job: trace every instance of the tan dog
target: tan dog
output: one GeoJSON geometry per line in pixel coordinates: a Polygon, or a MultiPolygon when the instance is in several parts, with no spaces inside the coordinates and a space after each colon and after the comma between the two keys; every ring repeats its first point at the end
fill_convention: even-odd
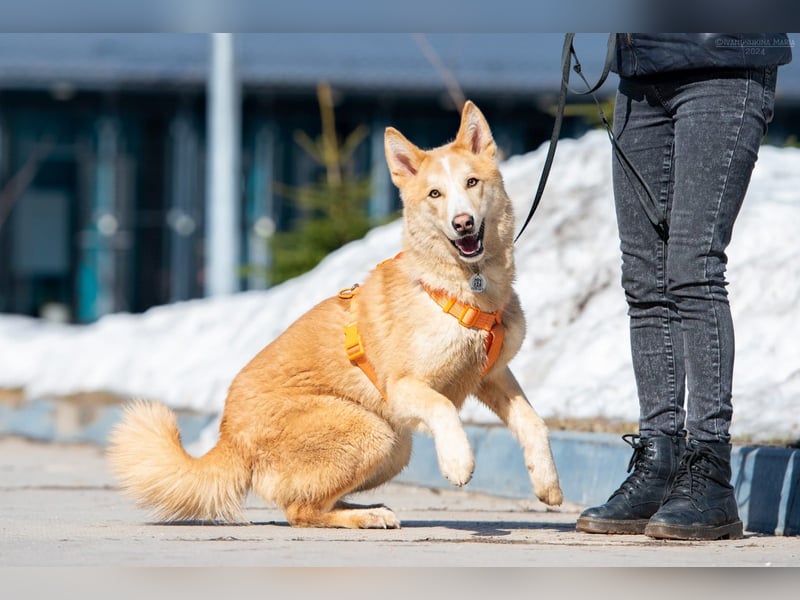
{"type": "Polygon", "coordinates": [[[387,163],[404,202],[403,254],[377,267],[360,287],[323,301],[300,318],[242,369],[230,386],[215,447],[198,459],[184,452],[173,413],[161,404],[133,402],[112,433],[107,454],[124,490],[166,522],[190,520],[242,522],[241,503],[250,489],[281,508],[292,526],[394,528],[401,524],[387,507],[355,506],[342,501],[343,496],[387,483],[409,463],[413,430],[420,428],[433,435],[441,473],[458,487],[470,481],[475,461],[458,413],[467,395],[475,395],[502,419],[521,445],[535,494],[549,505],[561,504],[562,497],[545,423],[534,411],[507,365],[524,341],[525,321],[514,290],[513,214],[495,158],[496,146],[486,120],[474,104],[467,102],[455,141],[430,151],[422,151],[391,127],[384,132],[387,163]],[[348,345],[361,342],[366,355],[349,360],[343,342],[348,324],[348,345]]]}

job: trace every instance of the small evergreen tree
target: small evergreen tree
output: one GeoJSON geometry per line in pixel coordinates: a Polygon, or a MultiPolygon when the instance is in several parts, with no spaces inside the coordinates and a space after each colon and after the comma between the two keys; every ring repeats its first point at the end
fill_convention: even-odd
{"type": "Polygon", "coordinates": [[[310,270],[331,252],[349,242],[363,237],[375,223],[368,217],[367,203],[371,193],[370,177],[353,175],[348,167],[354,152],[368,134],[366,126],[359,126],[340,143],[336,133],[333,104],[330,86],[321,82],[317,89],[322,125],[322,134],[314,141],[302,131],[295,132],[295,140],[325,171],[319,181],[299,187],[277,185],[278,192],[290,199],[301,209],[301,215],[290,230],[276,233],[271,239],[272,261],[271,282],[279,283],[310,270]]]}

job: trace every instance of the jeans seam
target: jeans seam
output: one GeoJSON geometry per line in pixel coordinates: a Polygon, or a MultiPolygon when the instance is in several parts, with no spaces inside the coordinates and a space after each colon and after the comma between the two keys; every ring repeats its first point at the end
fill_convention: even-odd
{"type": "MultiPolygon", "coordinates": [[[[677,392],[676,359],[670,319],[670,308],[668,303],[664,306],[663,331],[668,360],[668,387],[667,391],[672,408],[670,412],[671,426],[670,432],[674,434],[677,430],[677,418],[679,410],[677,392]]],[[[664,203],[664,214],[668,216],[671,177],[672,177],[674,138],[665,152],[664,159],[662,163],[664,182],[660,198],[664,203]]],[[[668,298],[667,266],[668,246],[664,241],[659,240],[661,270],[659,284],[663,298],[668,298]]]]}
{"type": "MultiPolygon", "coordinates": [[[[716,367],[716,387],[715,394],[717,405],[715,414],[719,416],[722,406],[722,366],[720,342],[720,332],[719,317],[716,303],[713,299],[711,286],[706,283],[706,292],[711,301],[712,313],[715,321],[714,334],[714,339],[716,367]]],[[[722,189],[717,199],[716,214],[720,212],[723,200],[727,191],[731,168],[736,151],[739,146],[744,125],[747,106],[751,92],[751,79],[747,77],[745,94],[741,108],[741,114],[735,140],[729,157],[722,189]]],[[[704,263],[704,275],[707,281],[709,277],[709,258],[717,232],[718,219],[715,218],[704,263]]],[[[720,434],[718,417],[714,417],[713,421],[714,433],[718,439],[720,434]]]]}

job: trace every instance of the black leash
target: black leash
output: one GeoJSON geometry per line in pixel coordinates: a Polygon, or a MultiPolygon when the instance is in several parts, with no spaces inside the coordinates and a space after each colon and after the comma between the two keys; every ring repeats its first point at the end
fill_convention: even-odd
{"type": "Polygon", "coordinates": [[[553,130],[547,154],[536,193],[527,217],[515,239],[517,241],[531,220],[540,202],[552,164],[560,132],[568,92],[578,95],[591,95],[597,106],[600,116],[613,147],[615,156],[620,162],[627,177],[632,182],[631,176],[636,179],[646,195],[647,199],[641,194],[638,188],[634,185],[637,195],[648,218],[664,241],[668,240],[668,229],[666,218],[660,216],[657,203],[651,189],[619,145],[599,101],[594,92],[600,88],[607,79],[614,56],[616,35],[612,33],[608,37],[606,57],[602,73],[595,85],[591,86],[582,73],[582,68],[573,45],[575,33],[566,33],[562,53],[562,77],[553,130]],[[576,91],[569,87],[570,69],[574,58],[574,69],[586,86],[587,91],[576,91]]]}
{"type": "Polygon", "coordinates": [[[571,57],[573,50],[572,44],[574,37],[574,33],[566,33],[562,53],[562,78],[555,116],[555,120],[547,154],[536,193],[527,217],[514,241],[518,240],[528,225],[539,205],[553,161],[562,123],[567,93],[569,89],[568,83],[570,75],[571,57]]]}

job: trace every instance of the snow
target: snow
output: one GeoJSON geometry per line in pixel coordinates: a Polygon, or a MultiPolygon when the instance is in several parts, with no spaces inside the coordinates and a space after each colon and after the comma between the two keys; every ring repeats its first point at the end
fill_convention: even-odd
{"type": "MultiPolygon", "coordinates": [[[[220,413],[228,385],[239,369],[291,322],[323,298],[364,279],[376,264],[400,250],[401,223],[395,222],[372,230],[366,237],[334,252],[312,271],[272,289],[156,307],[143,314],[113,314],[87,326],[61,325],[20,316],[0,315],[0,388],[22,388],[29,399],[103,390],[122,396],[158,399],[175,408],[190,408],[211,413],[220,413]]],[[[610,145],[604,132],[594,131],[577,140],[561,139],[541,207],[517,245],[517,287],[529,323],[525,344],[511,366],[538,412],[545,417],[638,420],[638,408],[630,359],[626,307],[620,283],[620,259],[610,180],[610,145]]],[[[800,254],[795,236],[800,229],[800,149],[764,146],[729,249],[729,292],[737,337],[732,434],[759,440],[800,437],[800,318],[800,254]]],[[[538,183],[547,145],[530,154],[510,158],[501,167],[513,203],[521,224],[538,183]]],[[[461,413],[465,421],[480,423],[496,422],[496,417],[472,398],[461,413]]]]}

